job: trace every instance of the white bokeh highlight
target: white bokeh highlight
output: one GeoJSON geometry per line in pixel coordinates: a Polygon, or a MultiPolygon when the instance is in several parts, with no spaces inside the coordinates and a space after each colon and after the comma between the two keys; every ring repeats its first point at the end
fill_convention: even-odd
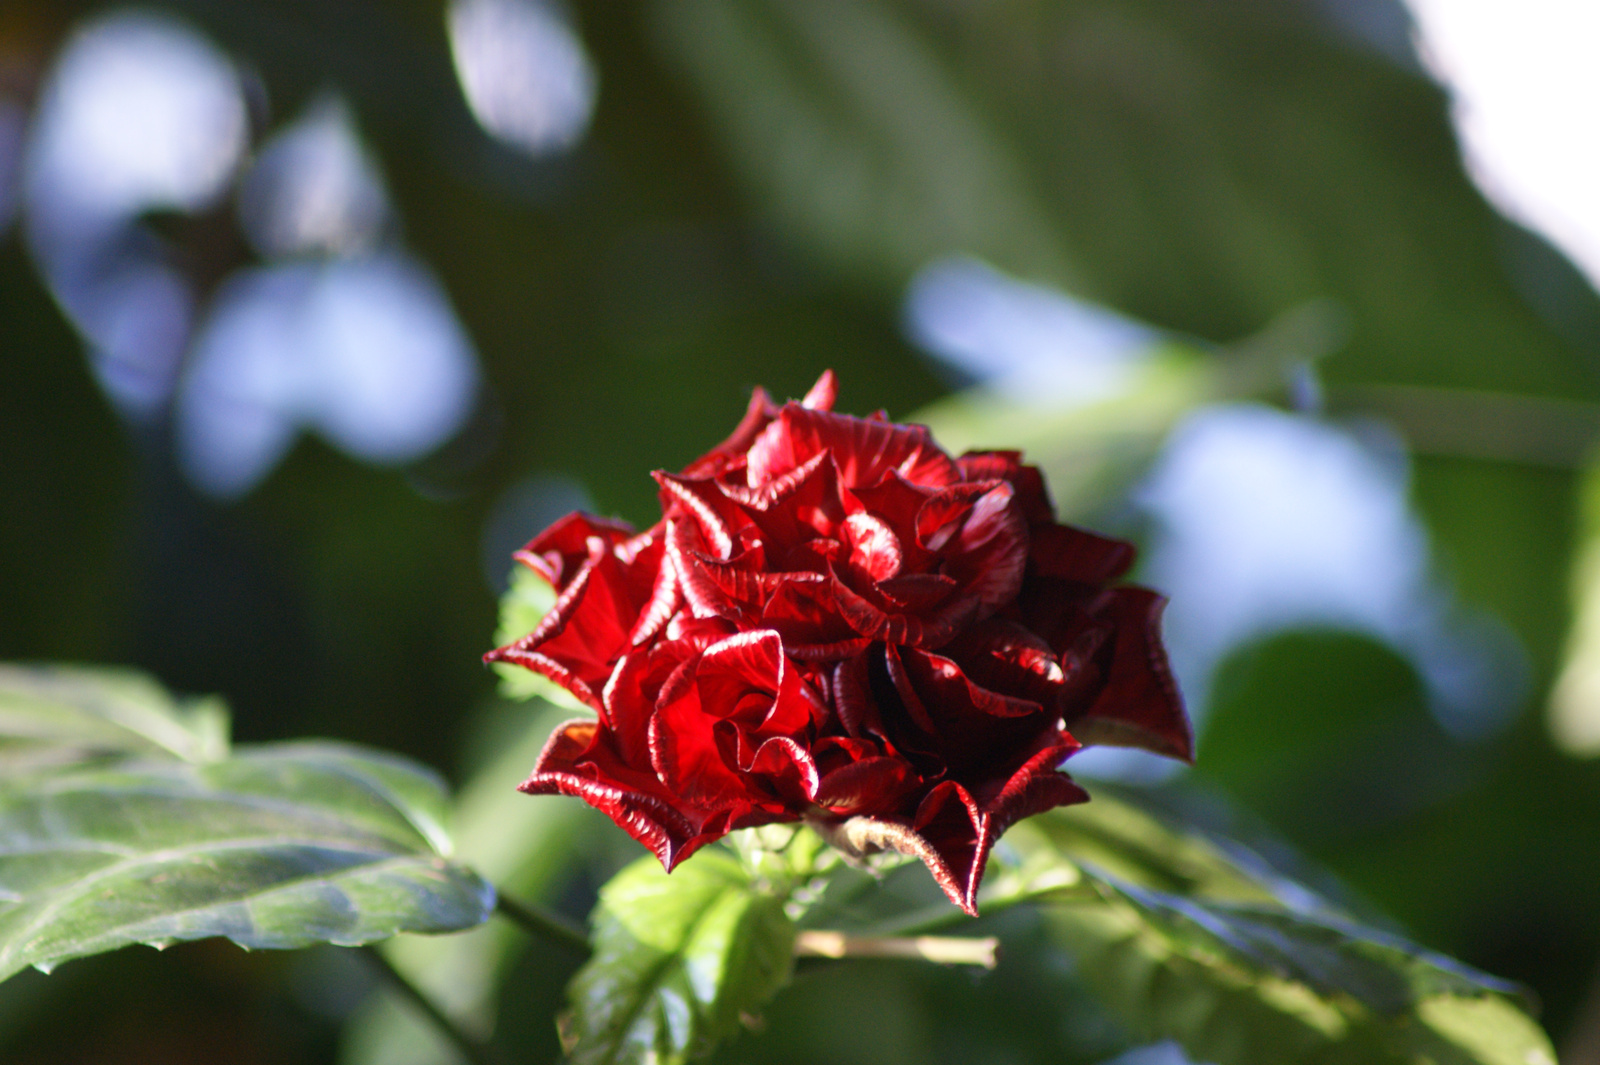
{"type": "Polygon", "coordinates": [[[153,209],[191,211],[207,207],[225,192],[247,146],[246,112],[238,75],[228,58],[183,22],[154,14],[118,13],[90,21],[70,38],[47,78],[23,153],[21,187],[26,240],[49,290],[85,341],[93,374],[120,411],[138,421],[156,416],[169,400],[181,365],[196,302],[192,286],[169,262],[160,241],[139,224],[139,215],[153,209]]]}
{"type": "Polygon", "coordinates": [[[368,250],[378,244],[391,218],[388,198],[381,175],[363,147],[345,103],[333,96],[315,101],[302,118],[274,135],[263,145],[239,189],[239,219],[246,236],[257,253],[266,258],[307,254],[348,255],[368,250]]]}
{"type": "Polygon", "coordinates": [[[438,282],[418,262],[396,253],[318,263],[296,263],[240,273],[220,292],[196,342],[176,409],[179,462],[198,486],[217,497],[234,498],[250,490],[273,468],[301,429],[314,431],[353,456],[374,463],[393,464],[419,458],[449,438],[470,413],[479,380],[473,350],[438,282]]]}
{"type": "Polygon", "coordinates": [[[1451,91],[1453,117],[1469,172],[1480,189],[1505,214],[1548,238],[1577,264],[1593,284],[1600,284],[1600,143],[1594,133],[1600,118],[1600,65],[1594,57],[1600,41],[1600,5],[1584,0],[1526,0],[1513,7],[1489,0],[1405,0],[1417,23],[1419,51],[1426,65],[1451,91]]]}
{"type": "Polygon", "coordinates": [[[587,130],[594,108],[599,79],[578,34],[556,8],[543,0],[453,0],[448,10],[447,23],[456,73],[466,101],[475,118],[487,133],[529,155],[540,156],[563,152],[574,146],[587,130]]]}
{"type": "Polygon", "coordinates": [[[1159,1043],[1136,1048],[1101,1063],[1101,1065],[1208,1065],[1203,1062],[1194,1062],[1175,1041],[1169,1040],[1159,1043]]]}
{"type": "Polygon", "coordinates": [[[907,293],[903,313],[906,329],[915,344],[1010,399],[1031,404],[1078,405],[1113,396],[1127,388],[1160,336],[1155,330],[1105,309],[1073,298],[1058,291],[1012,278],[971,257],[954,256],[934,261],[916,274],[907,293]]]}
{"type": "Polygon", "coordinates": [[[1303,627],[1335,628],[1368,634],[1407,656],[1427,686],[1441,723],[1458,734],[1480,734],[1497,726],[1516,701],[1515,654],[1492,623],[1456,608],[1434,578],[1427,534],[1408,502],[1408,469],[1398,444],[1378,446],[1333,423],[1253,404],[1231,404],[1200,410],[1179,427],[1135,499],[1155,523],[1141,578],[1171,598],[1164,624],[1175,669],[1190,699],[1203,706],[1215,667],[1235,648],[1278,632],[1303,627]]]}
{"type": "Polygon", "coordinates": [[[74,34],[59,57],[42,96],[36,120],[38,132],[29,157],[30,183],[36,194],[46,194],[101,217],[123,217],[156,207],[193,211],[214,200],[225,188],[248,142],[248,120],[237,72],[228,57],[180,21],[153,14],[127,11],[96,20],[74,34]]]}

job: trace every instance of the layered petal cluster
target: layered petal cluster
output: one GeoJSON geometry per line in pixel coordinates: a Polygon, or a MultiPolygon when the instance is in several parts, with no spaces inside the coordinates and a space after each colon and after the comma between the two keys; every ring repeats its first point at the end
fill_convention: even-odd
{"type": "Polygon", "coordinates": [[[731,437],[677,474],[657,472],[663,518],[641,534],[621,524],[574,513],[539,535],[518,556],[558,591],[556,605],[533,632],[486,657],[534,669],[565,687],[597,713],[556,731],[522,791],[577,795],[603,811],[672,867],[695,850],[737,828],[807,819],[847,852],[891,846],[920,857],[952,900],[970,912],[993,841],[1019,818],[1089,797],[1058,767],[1085,743],[1136,746],[1187,760],[1192,736],[1159,640],[1160,596],[1118,581],[1134,560],[1132,546],[1056,522],[1041,474],[1010,451],[946,455],[923,427],[832,413],[836,385],[830,371],[802,401],[778,406],[760,389],[731,437]]]}

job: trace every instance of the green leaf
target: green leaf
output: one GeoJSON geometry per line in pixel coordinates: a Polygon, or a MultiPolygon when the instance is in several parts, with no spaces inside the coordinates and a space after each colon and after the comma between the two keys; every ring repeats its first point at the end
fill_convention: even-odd
{"type": "MultiPolygon", "coordinates": [[[[556,593],[544,579],[527,567],[519,564],[511,572],[509,586],[500,601],[499,623],[495,638],[497,644],[502,646],[531,633],[556,602],[556,593]]],[[[500,694],[509,699],[524,700],[537,697],[567,708],[592,713],[591,709],[548,678],[520,666],[496,662],[491,666],[500,679],[500,694]]]]}
{"type": "Polygon", "coordinates": [[[1067,243],[1056,215],[1041,197],[1016,148],[956,81],[925,33],[889,5],[872,3],[735,3],[709,0],[693,4],[657,4],[656,21],[667,50],[695,79],[735,169],[780,226],[824,260],[859,279],[896,284],[929,259],[962,248],[1032,276],[1077,288],[1083,276],[1064,254],[1067,243]]]}
{"type": "Polygon", "coordinates": [[[1004,842],[1014,859],[995,881],[991,906],[1030,897],[1048,898],[1047,917],[1056,936],[1076,954],[1081,975],[1139,1037],[1177,1039],[1193,1058],[1223,1065],[1288,1063],[1553,1064],[1555,1058],[1541,1029],[1517,1006],[1512,985],[1353,920],[1305,888],[1283,879],[1252,855],[1194,832],[1178,830],[1099,789],[1089,805],[1042,815],[1014,828],[1004,842]]]}
{"type": "Polygon", "coordinates": [[[228,714],[219,699],[207,698],[179,702],[147,676],[130,670],[71,666],[27,666],[0,664],[0,771],[8,780],[21,771],[84,760],[95,756],[135,754],[173,756],[195,763],[225,758],[228,747],[228,714]]]}
{"type": "Polygon", "coordinates": [[[788,980],[791,973],[794,931],[780,897],[758,891],[738,862],[717,851],[704,851],[668,876],[653,858],[641,859],[623,870],[603,890],[594,917],[595,955],[569,986],[572,1009],[562,1020],[563,1036],[573,1065],[649,1062],[667,1065],[707,1054],[717,1043],[737,1033],[742,1018],[760,1009],[788,980]]]}
{"type": "Polygon", "coordinates": [[[225,712],[215,700],[183,707],[145,677],[112,671],[0,667],[0,742],[24,770],[0,776],[0,980],[30,965],[46,970],[63,961],[136,943],[161,944],[222,935],[247,948],[290,948],[325,942],[352,946],[406,931],[441,933],[484,922],[493,903],[492,889],[475,873],[447,860],[446,794],[435,774],[398,757],[339,744],[308,742],[242,748],[226,757],[225,712]]]}
{"type": "Polygon", "coordinates": [[[202,766],[183,763],[127,763],[116,767],[69,770],[0,793],[0,980],[31,964],[47,971],[61,961],[140,943],[162,946],[175,941],[223,935],[245,948],[292,948],[323,942],[354,946],[403,932],[444,932],[469,927],[488,918],[493,890],[476,875],[441,856],[444,793],[432,775],[389,756],[328,744],[305,743],[246,748],[231,759],[202,766]]]}

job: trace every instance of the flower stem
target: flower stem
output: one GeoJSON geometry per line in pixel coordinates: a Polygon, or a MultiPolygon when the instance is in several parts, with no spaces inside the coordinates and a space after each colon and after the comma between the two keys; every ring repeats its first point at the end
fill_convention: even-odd
{"type": "Polygon", "coordinates": [[[565,916],[510,898],[503,892],[497,892],[496,912],[532,935],[555,943],[586,957],[592,952],[587,936],[581,926],[565,916]]]}
{"type": "Polygon", "coordinates": [[[369,947],[364,951],[368,959],[400,994],[425,1015],[470,1065],[497,1065],[488,1046],[465,1031],[434,1002],[424,994],[377,949],[369,947]]]}
{"type": "Polygon", "coordinates": [[[914,958],[942,964],[966,964],[993,970],[998,962],[998,939],[994,937],[977,938],[924,936],[906,937],[877,937],[849,935],[835,931],[807,930],[799,933],[795,943],[795,954],[802,956],[817,956],[831,958],[858,957],[881,957],[914,958]]]}

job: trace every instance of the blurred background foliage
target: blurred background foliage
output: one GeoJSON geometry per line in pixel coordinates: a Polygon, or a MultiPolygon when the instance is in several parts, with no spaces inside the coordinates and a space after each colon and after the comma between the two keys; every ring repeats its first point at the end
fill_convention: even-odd
{"type": "MultiPolygon", "coordinates": [[[[242,741],[319,733],[403,750],[465,784],[463,850],[493,877],[581,916],[606,875],[633,852],[587,810],[511,793],[552,721],[551,711],[501,703],[483,667],[511,549],[572,506],[649,522],[655,469],[680,467],[731,428],[752,386],[799,396],[825,366],[841,374],[844,409],[926,419],[950,446],[1025,446],[1048,470],[1062,514],[1141,541],[1147,580],[1171,594],[1174,655],[1202,727],[1197,768],[1157,783],[1175,802],[1306,866],[1426,944],[1533,987],[1565,1061],[1600,1061],[1600,772],[1584,624],[1553,717],[1547,710],[1586,573],[1580,490],[1600,421],[1600,304],[1585,277],[1542,238],[1494,212],[1462,168],[1443,90],[1419,64],[1406,9],[1393,0],[850,0],[730,0],[557,6],[532,0],[174,0],[131,8],[64,0],[6,0],[0,22],[0,658],[134,663],[179,691],[224,693],[242,741]]],[[[18,1062],[448,1061],[350,951],[254,956],[206,943],[92,959],[0,986],[0,1058],[18,1062]]],[[[808,972],[729,1061],[1107,1061],[1130,1045],[1020,913],[995,922],[1017,947],[990,977],[881,963],[808,972]]],[[[552,1013],[575,959],[523,952],[519,939],[485,928],[491,965],[446,942],[397,948],[464,1016],[554,1058],[552,1013]]],[[[1084,771],[1149,780],[1137,759],[1084,759],[1084,771]]]]}

